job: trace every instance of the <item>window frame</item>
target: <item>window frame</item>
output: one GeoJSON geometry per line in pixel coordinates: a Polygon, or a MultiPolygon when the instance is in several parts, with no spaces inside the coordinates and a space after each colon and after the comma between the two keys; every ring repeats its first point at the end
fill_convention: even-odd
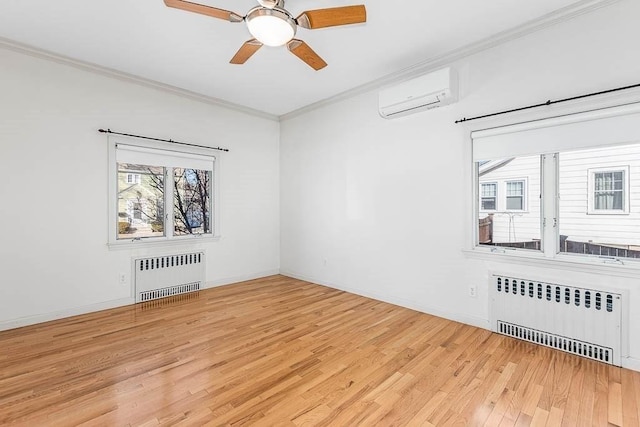
{"type": "Polygon", "coordinates": [[[628,164],[623,166],[610,166],[594,168],[590,168],[587,170],[588,176],[588,189],[587,202],[588,204],[587,215],[629,215],[630,211],[630,202],[629,198],[630,194],[630,181],[629,168],[628,164]],[[623,177],[622,181],[623,185],[622,193],[623,197],[622,209],[595,209],[595,175],[598,173],[615,173],[617,172],[623,172],[623,177]]]}
{"type": "Polygon", "coordinates": [[[221,237],[220,199],[220,155],[203,148],[191,147],[177,147],[170,143],[141,141],[137,139],[120,136],[108,136],[108,211],[107,244],[110,249],[125,249],[129,248],[159,246],[211,241],[218,241],[221,237]],[[182,154],[211,157],[213,164],[212,168],[211,205],[210,212],[212,233],[177,235],[173,235],[173,206],[174,188],[173,179],[167,179],[169,172],[173,173],[173,167],[165,167],[164,171],[165,175],[164,201],[165,231],[164,236],[158,236],[141,238],[123,239],[118,239],[118,163],[116,155],[117,144],[121,144],[147,150],[154,151],[161,155],[182,154]]]}
{"type": "MultiPolygon", "coordinates": [[[[570,105],[554,107],[552,111],[522,114],[526,119],[519,121],[502,117],[489,120],[481,127],[466,125],[469,130],[468,172],[470,201],[472,200],[469,213],[467,248],[462,251],[470,257],[486,260],[502,260],[530,266],[543,266],[584,271],[586,265],[593,270],[630,277],[640,277],[640,259],[633,258],[575,254],[560,252],[559,211],[559,162],[558,155],[568,151],[629,145],[640,142],[640,127],[636,125],[640,109],[640,102],[631,99],[629,103],[605,104],[592,104],[591,109],[583,107],[578,111],[570,105]],[[480,165],[492,159],[521,155],[539,155],[541,159],[541,193],[550,195],[541,199],[541,242],[544,251],[536,252],[513,248],[504,248],[478,244],[478,219],[481,212],[479,202],[480,165]],[[550,143],[531,145],[531,137],[548,128],[562,129],[561,135],[566,134],[568,127],[588,121],[586,128],[592,130],[585,142],[578,146],[561,146],[550,148],[550,143]],[[509,135],[521,132],[525,137],[518,146],[525,148],[515,152],[503,152],[497,149],[509,135]],[[482,155],[475,145],[477,137],[483,140],[482,155]],[[593,131],[597,125],[599,132],[593,131]],[[600,125],[602,118],[605,125],[600,125]]],[[[625,212],[630,213],[630,172],[625,174],[625,212]]],[[[619,165],[603,167],[607,170],[622,169],[619,165]]]]}

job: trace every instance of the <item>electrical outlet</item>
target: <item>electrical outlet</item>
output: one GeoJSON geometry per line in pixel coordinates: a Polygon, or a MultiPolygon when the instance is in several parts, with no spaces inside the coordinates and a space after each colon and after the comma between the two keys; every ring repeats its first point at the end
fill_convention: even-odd
{"type": "Polygon", "coordinates": [[[477,287],[475,284],[471,284],[468,288],[468,295],[473,298],[477,297],[477,287]]]}
{"type": "Polygon", "coordinates": [[[119,283],[123,285],[125,285],[127,281],[126,278],[126,274],[124,273],[120,273],[119,276],[119,283]]]}
{"type": "Polygon", "coordinates": [[[326,267],[327,265],[327,259],[325,258],[323,258],[323,267],[326,267]]]}

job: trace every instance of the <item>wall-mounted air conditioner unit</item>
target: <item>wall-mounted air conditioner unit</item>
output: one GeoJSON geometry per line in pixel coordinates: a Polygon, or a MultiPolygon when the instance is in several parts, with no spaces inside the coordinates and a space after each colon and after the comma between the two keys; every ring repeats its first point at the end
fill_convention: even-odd
{"type": "Polygon", "coordinates": [[[457,75],[452,68],[448,67],[383,89],[379,93],[379,112],[382,118],[389,119],[453,103],[458,100],[457,75]]]}

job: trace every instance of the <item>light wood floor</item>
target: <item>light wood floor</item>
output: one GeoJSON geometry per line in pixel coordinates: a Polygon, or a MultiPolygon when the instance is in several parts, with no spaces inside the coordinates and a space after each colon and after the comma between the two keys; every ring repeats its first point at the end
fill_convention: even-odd
{"type": "Polygon", "coordinates": [[[381,302],[281,276],[273,277],[202,291],[196,294],[95,313],[0,333],[0,423],[30,426],[221,425],[328,425],[337,426],[472,425],[505,426],[513,425],[640,426],[640,373],[609,366],[381,302]]]}

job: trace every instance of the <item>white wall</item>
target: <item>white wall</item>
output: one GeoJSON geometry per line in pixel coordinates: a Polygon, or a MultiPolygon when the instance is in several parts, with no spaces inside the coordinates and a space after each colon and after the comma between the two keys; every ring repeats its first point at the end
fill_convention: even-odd
{"type": "Polygon", "coordinates": [[[223,108],[166,92],[0,48],[0,169],[3,178],[0,184],[0,242],[0,330],[54,318],[132,302],[131,256],[178,252],[182,250],[205,249],[207,256],[207,286],[277,273],[279,266],[279,126],[277,121],[223,108]],[[107,137],[97,132],[99,128],[229,148],[231,152],[219,154],[221,171],[221,241],[148,249],[109,250],[107,246],[108,183],[107,137]],[[118,284],[119,272],[127,273],[127,284],[118,284]]]}
{"type": "MultiPolygon", "coordinates": [[[[624,0],[610,6],[477,54],[452,64],[460,74],[461,100],[457,104],[391,121],[382,120],[377,114],[377,93],[370,92],[287,119],[281,123],[281,269],[284,273],[488,328],[489,319],[487,278],[490,271],[525,274],[554,282],[590,284],[630,289],[630,330],[623,332],[630,340],[630,359],[625,364],[640,369],[640,291],[637,277],[633,279],[596,273],[575,272],[567,268],[546,268],[472,258],[462,252],[471,246],[472,214],[470,130],[488,127],[493,122],[482,121],[461,125],[453,124],[456,119],[637,83],[640,72],[640,58],[636,54],[640,31],[636,17],[640,15],[640,1],[624,0]],[[468,285],[478,285],[478,298],[468,297],[468,285]]],[[[545,113],[541,111],[502,117],[503,121],[527,119],[545,113]]]]}

